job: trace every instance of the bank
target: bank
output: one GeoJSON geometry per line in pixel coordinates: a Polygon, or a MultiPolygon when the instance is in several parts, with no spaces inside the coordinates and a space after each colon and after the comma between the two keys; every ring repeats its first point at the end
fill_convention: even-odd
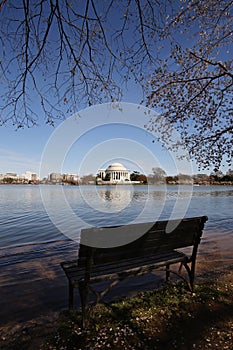
{"type": "Polygon", "coordinates": [[[37,319],[33,319],[23,324],[18,324],[11,328],[1,328],[1,335],[0,348],[5,350],[38,349],[44,350],[53,349],[121,349],[177,349],[181,350],[190,349],[232,349],[233,319],[233,280],[232,265],[225,265],[211,271],[203,272],[197,276],[196,293],[191,297],[184,287],[182,283],[176,283],[169,286],[164,286],[152,291],[142,292],[136,296],[118,301],[114,301],[108,306],[98,306],[95,310],[90,328],[83,332],[80,327],[81,313],[78,311],[71,314],[65,311],[58,313],[52,313],[37,319]]]}

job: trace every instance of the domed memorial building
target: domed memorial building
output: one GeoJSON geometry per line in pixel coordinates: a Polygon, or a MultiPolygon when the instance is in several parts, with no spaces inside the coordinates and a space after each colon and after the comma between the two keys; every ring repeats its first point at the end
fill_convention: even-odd
{"type": "Polygon", "coordinates": [[[126,183],[126,184],[130,182],[130,170],[126,169],[121,163],[113,163],[106,168],[108,169],[100,169],[98,172],[97,179],[97,183],[103,184],[102,183],[108,184],[106,183],[113,184],[121,184],[126,183]]]}

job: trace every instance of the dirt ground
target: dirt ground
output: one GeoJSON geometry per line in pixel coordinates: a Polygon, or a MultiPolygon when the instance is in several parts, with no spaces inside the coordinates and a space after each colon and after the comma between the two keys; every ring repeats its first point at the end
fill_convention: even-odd
{"type": "Polygon", "coordinates": [[[159,307],[153,315],[150,308],[150,317],[141,311],[141,316],[134,316],[134,329],[138,332],[129,331],[129,325],[118,320],[113,326],[108,319],[93,330],[88,333],[82,331],[80,327],[72,321],[66,313],[52,312],[45,316],[33,319],[26,322],[0,327],[0,350],[61,349],[105,349],[109,348],[116,349],[177,349],[181,350],[202,349],[233,349],[233,278],[232,265],[220,267],[209,273],[201,272],[196,279],[196,284],[202,288],[200,293],[192,304],[184,301],[172,306],[170,310],[159,307]],[[64,324],[68,327],[64,333],[64,324]],[[69,340],[73,337],[73,342],[69,340]]]}

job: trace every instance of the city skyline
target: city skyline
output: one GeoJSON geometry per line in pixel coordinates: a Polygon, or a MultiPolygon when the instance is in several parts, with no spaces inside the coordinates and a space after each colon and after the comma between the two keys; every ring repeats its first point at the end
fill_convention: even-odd
{"type": "MultiPolygon", "coordinates": [[[[16,172],[11,172],[9,171],[5,172],[1,172],[1,169],[0,172],[0,179],[1,181],[1,177],[15,176],[19,177],[23,177],[27,178],[27,173],[37,177],[39,179],[37,180],[49,179],[50,176],[54,174],[61,175],[71,176],[70,175],[76,176],[79,178],[80,178],[91,175],[96,176],[98,175],[98,171],[95,173],[88,173],[81,176],[78,175],[80,174],[74,173],[59,173],[53,172],[49,173],[43,178],[39,178],[38,174],[29,170],[27,170],[24,172],[20,174],[19,174],[16,172]]],[[[225,175],[230,174],[232,175],[233,174],[233,170],[232,169],[228,169],[225,173],[221,171],[217,171],[216,173],[225,175]]],[[[204,172],[200,173],[197,173],[193,174],[194,177],[199,175],[212,176],[210,175],[214,172],[206,173],[208,172],[204,172]]],[[[187,174],[183,173],[172,175],[168,173],[165,174],[166,177],[184,175],[188,176],[187,174]]],[[[142,173],[146,176],[148,176],[152,175],[152,170],[151,168],[151,172],[146,174],[144,173],[142,173]]],[[[135,170],[129,169],[130,173],[137,171],[138,170],[135,170]]]]}

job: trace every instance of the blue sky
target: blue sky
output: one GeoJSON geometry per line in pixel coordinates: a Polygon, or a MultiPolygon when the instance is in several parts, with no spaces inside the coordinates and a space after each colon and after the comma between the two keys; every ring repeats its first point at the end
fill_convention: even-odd
{"type": "Polygon", "coordinates": [[[24,173],[27,170],[32,171],[38,173],[41,155],[43,149],[46,142],[53,130],[52,127],[46,126],[41,126],[33,128],[27,129],[14,130],[14,128],[9,126],[0,126],[0,173],[13,172],[20,174],[24,173]]]}

